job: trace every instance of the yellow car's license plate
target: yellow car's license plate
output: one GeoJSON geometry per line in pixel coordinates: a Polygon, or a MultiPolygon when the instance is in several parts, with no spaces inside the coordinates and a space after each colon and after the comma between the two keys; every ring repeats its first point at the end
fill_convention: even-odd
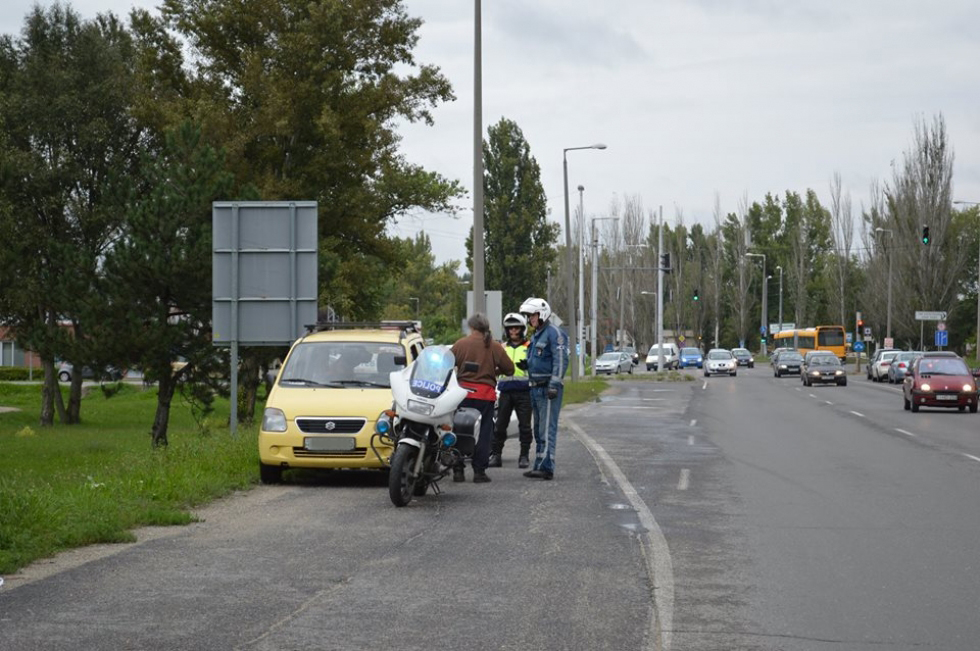
{"type": "Polygon", "coordinates": [[[305,437],[304,442],[305,449],[309,451],[322,452],[333,452],[350,451],[355,448],[355,441],[353,437],[305,437]]]}

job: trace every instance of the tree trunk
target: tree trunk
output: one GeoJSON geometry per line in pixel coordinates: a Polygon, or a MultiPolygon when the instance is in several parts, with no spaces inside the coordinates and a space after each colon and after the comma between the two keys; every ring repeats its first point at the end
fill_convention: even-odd
{"type": "Polygon", "coordinates": [[[241,366],[241,377],[242,383],[241,398],[238,419],[239,423],[249,425],[254,422],[254,417],[257,394],[257,390],[260,382],[258,361],[254,355],[246,355],[241,366]]]}
{"type": "Polygon", "coordinates": [[[44,373],[44,378],[42,392],[42,401],[39,424],[43,427],[51,426],[54,424],[55,398],[56,395],[60,396],[56,372],[53,360],[49,358],[42,356],[42,366],[44,373]]]}
{"type": "Polygon", "coordinates": [[[81,371],[79,366],[74,365],[72,375],[67,410],[63,410],[64,414],[62,421],[68,424],[76,424],[80,423],[80,410],[83,380],[81,371]]]}
{"type": "Polygon", "coordinates": [[[168,429],[170,408],[176,385],[171,368],[168,367],[159,374],[157,408],[151,433],[152,439],[152,445],[155,448],[168,446],[167,433],[168,429]]]}

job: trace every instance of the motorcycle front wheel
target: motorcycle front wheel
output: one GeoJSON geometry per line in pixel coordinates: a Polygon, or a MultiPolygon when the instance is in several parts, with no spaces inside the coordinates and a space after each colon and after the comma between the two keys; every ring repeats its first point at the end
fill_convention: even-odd
{"type": "Polygon", "coordinates": [[[389,495],[393,504],[398,507],[406,506],[411,502],[418,477],[413,472],[419,450],[411,445],[403,444],[398,446],[392,458],[389,476],[389,495]]]}

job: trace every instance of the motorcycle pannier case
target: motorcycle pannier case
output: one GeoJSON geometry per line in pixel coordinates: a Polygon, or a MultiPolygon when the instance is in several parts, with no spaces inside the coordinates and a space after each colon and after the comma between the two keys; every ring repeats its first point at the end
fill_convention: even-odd
{"type": "Polygon", "coordinates": [[[471,456],[474,451],[481,415],[479,410],[471,408],[460,408],[455,413],[453,419],[453,431],[457,438],[456,447],[463,456],[471,456]]]}

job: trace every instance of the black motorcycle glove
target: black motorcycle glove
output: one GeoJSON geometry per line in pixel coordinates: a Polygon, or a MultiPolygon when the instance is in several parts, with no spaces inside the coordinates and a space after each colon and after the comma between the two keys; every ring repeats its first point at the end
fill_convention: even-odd
{"type": "Polygon", "coordinates": [[[522,360],[517,361],[515,365],[517,369],[524,371],[526,371],[528,367],[528,364],[526,359],[522,359],[522,360]]]}
{"type": "Polygon", "coordinates": [[[549,400],[554,400],[558,395],[558,387],[554,385],[549,385],[547,392],[547,396],[549,400]]]}

